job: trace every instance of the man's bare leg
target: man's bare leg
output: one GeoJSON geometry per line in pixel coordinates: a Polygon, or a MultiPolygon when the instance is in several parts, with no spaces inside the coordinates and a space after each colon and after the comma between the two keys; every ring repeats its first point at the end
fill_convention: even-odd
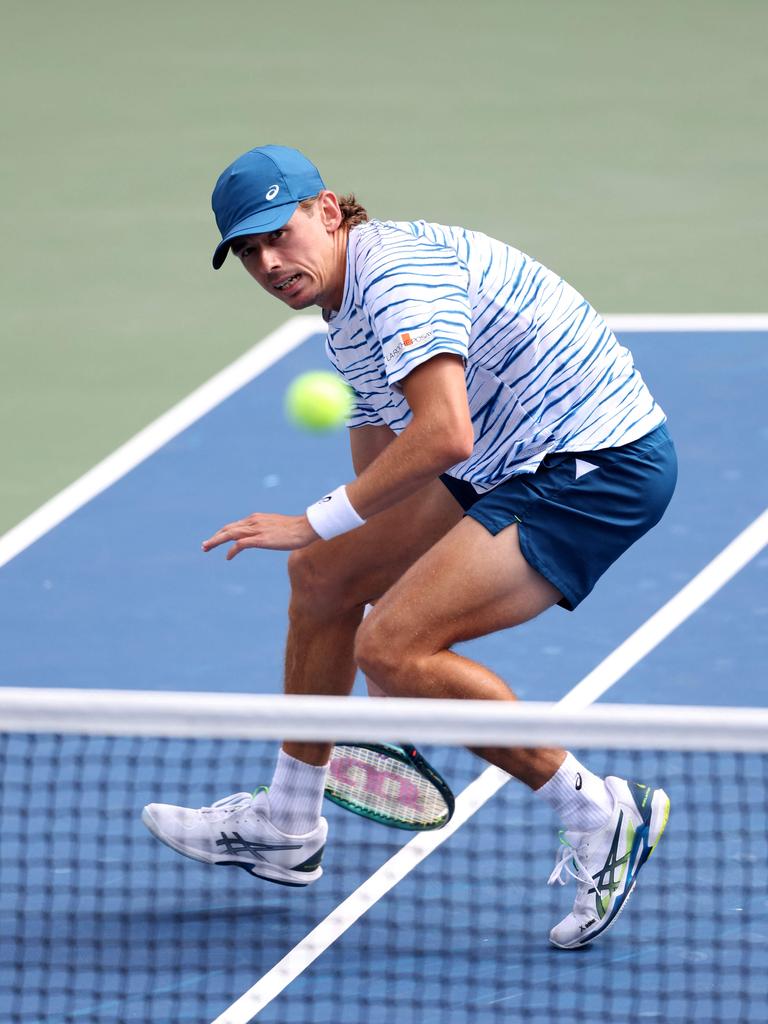
{"type": "MultiPolygon", "coordinates": [[[[354,656],[355,635],[362,620],[366,603],[383,595],[405,571],[460,521],[463,512],[443,484],[436,480],[409,499],[373,518],[363,527],[328,542],[319,542],[292,554],[289,561],[292,590],[285,664],[285,692],[291,694],[318,694],[345,695],[351,691],[356,671],[354,656]]],[[[282,746],[285,753],[308,764],[324,765],[330,756],[330,744],[286,741],[282,746]]]]}
{"type": "MultiPolygon", "coordinates": [[[[515,700],[509,685],[489,669],[448,649],[454,644],[523,623],[560,601],[561,594],[526,562],[520,550],[516,525],[508,528],[494,537],[472,518],[465,518],[403,575],[383,597],[358,631],[356,655],[360,667],[390,695],[470,699],[515,700]]],[[[565,751],[559,749],[483,748],[475,751],[536,790],[551,778],[565,759],[565,751]]]]}
{"type": "MultiPolygon", "coordinates": [[[[559,600],[559,592],[528,565],[520,552],[518,526],[509,526],[494,537],[468,516],[409,570],[380,601],[358,631],[357,655],[360,666],[391,694],[407,696],[514,700],[508,686],[490,670],[449,650],[453,644],[525,622],[559,600]]],[[[562,749],[479,748],[480,755],[532,787],[558,816],[569,836],[549,881],[561,881],[575,870],[578,884],[572,911],[550,930],[550,941],[561,949],[579,948],[603,934],[622,908],[638,873],[663,833],[669,813],[670,800],[664,790],[638,786],[616,777],[600,778],[562,749]],[[618,878],[614,874],[617,863],[635,865],[618,878]]]]}

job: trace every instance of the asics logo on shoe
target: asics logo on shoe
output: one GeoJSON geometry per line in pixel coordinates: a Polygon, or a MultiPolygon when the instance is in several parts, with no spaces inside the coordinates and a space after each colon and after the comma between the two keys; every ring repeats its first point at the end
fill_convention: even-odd
{"type": "Polygon", "coordinates": [[[575,789],[579,792],[582,788],[582,778],[581,774],[577,772],[576,776],[575,789]]]}
{"type": "Polygon", "coordinates": [[[273,844],[261,842],[253,842],[243,839],[239,833],[234,833],[230,836],[222,832],[220,837],[214,845],[225,848],[226,852],[233,855],[242,854],[250,854],[261,860],[267,859],[262,856],[263,852],[301,849],[301,844],[273,844]]]}
{"type": "MultiPolygon", "coordinates": [[[[603,918],[608,909],[613,893],[622,886],[627,864],[630,858],[632,849],[632,835],[627,835],[626,853],[621,857],[616,857],[620,845],[624,821],[624,812],[621,811],[608,854],[601,870],[594,875],[595,888],[589,891],[595,893],[596,911],[599,918],[603,918]]],[[[628,828],[634,833],[631,823],[628,828]]]]}

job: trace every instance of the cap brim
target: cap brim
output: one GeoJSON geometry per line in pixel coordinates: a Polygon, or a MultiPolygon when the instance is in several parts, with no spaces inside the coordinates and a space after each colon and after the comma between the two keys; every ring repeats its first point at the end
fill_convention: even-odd
{"type": "Polygon", "coordinates": [[[219,269],[223,264],[229,251],[231,242],[235,238],[272,231],[284,226],[291,217],[299,205],[298,201],[292,201],[248,217],[234,225],[218,245],[213,255],[212,264],[214,269],[219,269]]]}

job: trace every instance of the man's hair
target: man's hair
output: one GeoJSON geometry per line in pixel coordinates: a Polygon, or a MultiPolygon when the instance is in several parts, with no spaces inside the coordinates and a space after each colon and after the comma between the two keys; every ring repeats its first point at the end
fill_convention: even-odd
{"type": "MultiPolygon", "coordinates": [[[[369,220],[368,212],[357,200],[352,193],[337,197],[342,215],[342,225],[350,229],[369,220]]],[[[231,250],[236,257],[246,245],[245,237],[236,238],[231,241],[231,250]]],[[[299,201],[298,205],[307,212],[311,211],[319,196],[315,196],[299,201]]]]}
{"type": "MultiPolygon", "coordinates": [[[[338,196],[338,200],[342,215],[342,225],[349,229],[354,227],[369,220],[369,216],[367,211],[357,200],[354,194],[351,193],[338,196]]],[[[299,206],[306,210],[310,210],[314,205],[317,200],[318,196],[316,196],[300,201],[299,206]]]]}

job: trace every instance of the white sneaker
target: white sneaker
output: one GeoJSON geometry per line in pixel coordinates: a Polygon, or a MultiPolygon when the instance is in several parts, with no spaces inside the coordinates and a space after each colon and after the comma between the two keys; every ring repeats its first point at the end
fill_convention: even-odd
{"type": "Polygon", "coordinates": [[[288,886],[306,886],[322,876],[321,861],[327,834],[327,821],[322,817],[314,830],[304,835],[290,835],[282,832],[271,822],[267,789],[262,789],[253,794],[243,792],[221,799],[211,806],[198,809],[155,803],[147,805],[142,812],[142,821],[157,839],[177,852],[201,862],[244,868],[256,877],[288,886]]]}
{"type": "Polygon", "coordinates": [[[586,946],[608,929],[624,907],[636,883],[639,871],[654,849],[666,826],[671,804],[665,791],[607,776],[605,783],[614,800],[614,810],[608,823],[601,829],[587,833],[563,832],[559,835],[564,848],[548,882],[565,885],[570,875],[578,882],[573,911],[550,931],[550,941],[559,948],[570,949],[586,946]]]}

